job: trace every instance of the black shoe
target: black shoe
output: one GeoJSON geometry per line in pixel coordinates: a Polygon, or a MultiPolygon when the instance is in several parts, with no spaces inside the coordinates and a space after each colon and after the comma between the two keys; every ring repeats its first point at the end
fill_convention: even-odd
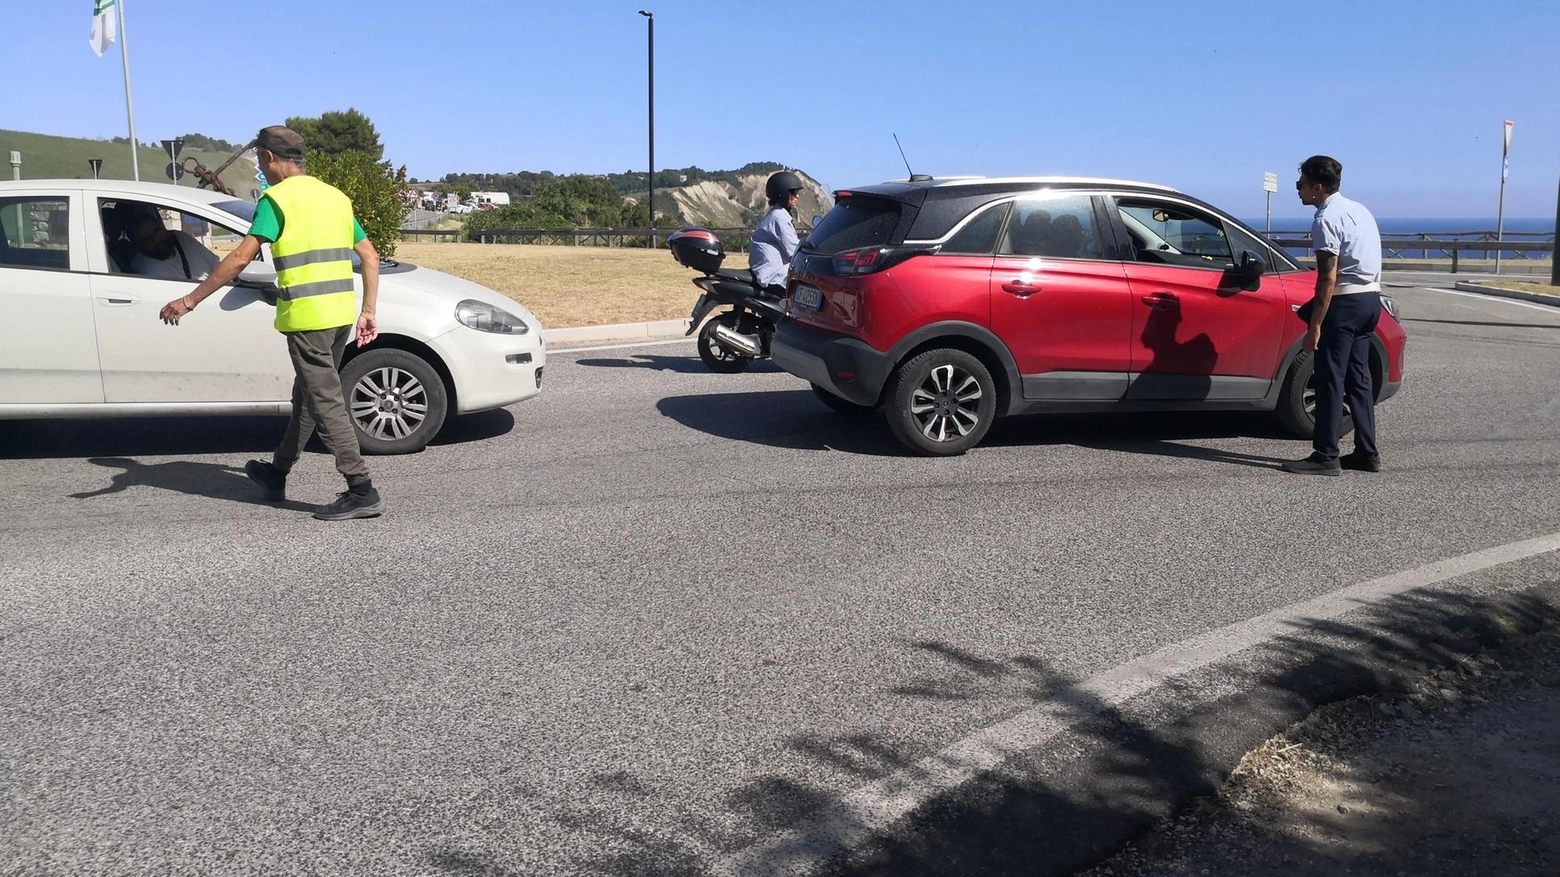
{"type": "Polygon", "coordinates": [[[349,490],[339,493],[335,501],[316,510],[313,515],[318,520],[335,521],[362,518],[376,517],[385,513],[386,505],[375,489],[371,489],[360,495],[349,490]]]}
{"type": "Polygon", "coordinates": [[[1378,455],[1370,455],[1356,451],[1341,457],[1339,461],[1342,468],[1374,473],[1381,471],[1381,463],[1378,455]]]}
{"type": "Polygon", "coordinates": [[[278,502],[285,498],[286,475],[276,468],[273,464],[258,460],[251,460],[246,463],[244,470],[249,479],[264,489],[267,501],[278,502]]]}
{"type": "Polygon", "coordinates": [[[1322,460],[1314,454],[1303,459],[1285,462],[1280,465],[1284,471],[1299,474],[1337,476],[1341,475],[1341,467],[1338,459],[1328,460],[1322,460]]]}

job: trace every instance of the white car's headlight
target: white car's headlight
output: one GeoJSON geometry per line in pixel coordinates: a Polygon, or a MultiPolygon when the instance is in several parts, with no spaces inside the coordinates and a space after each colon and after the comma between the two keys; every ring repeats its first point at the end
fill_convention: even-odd
{"type": "Polygon", "coordinates": [[[526,334],[529,330],[527,324],[517,316],[501,308],[476,300],[464,300],[457,305],[455,315],[458,322],[468,327],[479,331],[502,334],[526,334]]]}
{"type": "Polygon", "coordinates": [[[1383,308],[1395,319],[1399,317],[1399,307],[1397,302],[1393,297],[1383,294],[1380,297],[1383,308]]]}

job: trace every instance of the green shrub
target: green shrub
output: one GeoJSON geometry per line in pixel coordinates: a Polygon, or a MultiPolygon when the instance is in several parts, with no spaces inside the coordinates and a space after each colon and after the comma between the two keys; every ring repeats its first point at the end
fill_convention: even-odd
{"type": "Polygon", "coordinates": [[[393,256],[399,237],[399,230],[409,211],[403,196],[407,188],[406,167],[393,168],[390,162],[378,162],[368,153],[352,150],[336,154],[310,150],[306,164],[307,172],[339,189],[351,199],[356,216],[368,237],[383,257],[393,256]]]}

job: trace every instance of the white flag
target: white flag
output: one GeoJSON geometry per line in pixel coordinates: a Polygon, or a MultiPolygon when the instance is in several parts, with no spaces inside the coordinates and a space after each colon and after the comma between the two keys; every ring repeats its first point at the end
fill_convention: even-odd
{"type": "Polygon", "coordinates": [[[90,35],[90,46],[100,58],[108,48],[117,41],[117,28],[114,12],[115,0],[94,0],[94,15],[90,35]]]}

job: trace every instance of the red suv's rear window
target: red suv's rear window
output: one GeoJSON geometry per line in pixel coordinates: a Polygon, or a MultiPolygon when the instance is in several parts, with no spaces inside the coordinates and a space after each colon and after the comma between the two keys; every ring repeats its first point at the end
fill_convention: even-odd
{"type": "Polygon", "coordinates": [[[892,244],[895,232],[899,225],[904,204],[896,200],[861,194],[839,197],[833,208],[806,239],[804,246],[809,251],[820,254],[832,254],[847,250],[892,244]]]}

